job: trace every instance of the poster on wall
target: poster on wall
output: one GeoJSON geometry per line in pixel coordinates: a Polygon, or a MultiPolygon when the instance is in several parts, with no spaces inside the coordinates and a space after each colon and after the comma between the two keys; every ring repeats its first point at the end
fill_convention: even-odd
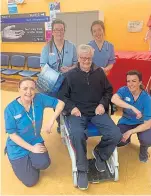
{"type": "Polygon", "coordinates": [[[49,2],[49,7],[50,17],[50,21],[45,23],[46,35],[46,41],[48,42],[51,38],[52,34],[51,27],[52,22],[56,17],[56,13],[60,12],[60,2],[51,2],[50,4],[49,2]]]}
{"type": "Polygon", "coordinates": [[[16,5],[15,1],[11,0],[12,1],[9,0],[8,3],[7,7],[8,5],[8,10],[9,14],[14,14],[18,13],[17,5],[16,5]]]}
{"type": "Polygon", "coordinates": [[[52,21],[52,20],[56,18],[56,13],[60,12],[60,2],[53,2],[49,4],[50,20],[51,23],[52,21]]]}
{"type": "Polygon", "coordinates": [[[2,42],[45,42],[45,28],[44,23],[25,23],[27,24],[20,23],[16,24],[12,24],[6,23],[8,24],[2,23],[1,26],[1,30],[2,42]]]}
{"type": "Polygon", "coordinates": [[[45,25],[45,34],[46,42],[48,42],[51,38],[52,34],[51,27],[51,22],[46,22],[45,25]]]}
{"type": "Polygon", "coordinates": [[[128,21],[128,27],[127,25],[128,31],[129,32],[138,32],[142,31],[143,25],[143,21],[128,21]]]}
{"type": "Polygon", "coordinates": [[[41,13],[37,13],[19,14],[15,14],[15,18],[14,15],[2,15],[1,18],[1,38],[2,42],[45,42],[45,22],[49,21],[50,19],[51,18],[47,16],[46,17],[44,12],[39,12],[41,13]]]}

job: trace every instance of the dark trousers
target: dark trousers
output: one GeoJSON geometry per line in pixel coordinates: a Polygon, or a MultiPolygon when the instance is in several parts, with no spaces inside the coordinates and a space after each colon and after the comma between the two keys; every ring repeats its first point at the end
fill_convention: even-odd
{"type": "Polygon", "coordinates": [[[120,133],[120,129],[116,126],[110,117],[106,113],[102,115],[98,115],[91,117],[85,117],[87,116],[77,117],[72,115],[67,117],[67,121],[69,126],[69,134],[72,144],[75,149],[76,155],[77,169],[81,171],[87,171],[88,169],[88,163],[86,155],[87,151],[87,147],[86,143],[87,137],[87,128],[88,122],[92,122],[97,128],[100,132],[100,134],[102,137],[100,142],[97,146],[98,150],[99,148],[99,153],[102,160],[106,160],[110,157],[114,150],[117,145],[121,139],[122,138],[122,134],[120,133]]]}
{"type": "Polygon", "coordinates": [[[44,169],[48,168],[51,162],[49,157],[48,152],[44,152],[46,153],[31,153],[28,155],[22,158],[14,160],[9,160],[12,166],[14,172],[18,179],[25,185],[29,187],[33,186],[38,182],[39,178],[40,170],[44,170],[44,169]]]}
{"type": "MultiPolygon", "coordinates": [[[[141,145],[146,146],[151,146],[151,129],[150,129],[146,130],[147,131],[137,133],[137,136],[141,145]]],[[[129,130],[137,127],[138,126],[140,125],[132,125],[118,124],[117,126],[119,127],[122,134],[123,134],[129,130]]],[[[118,145],[123,146],[130,142],[130,138],[125,142],[120,142],[120,144],[118,145]]]]}

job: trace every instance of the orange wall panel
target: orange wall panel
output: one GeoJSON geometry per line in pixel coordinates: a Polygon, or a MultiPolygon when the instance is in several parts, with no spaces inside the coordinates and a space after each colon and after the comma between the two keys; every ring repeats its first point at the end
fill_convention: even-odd
{"type": "MultiPolygon", "coordinates": [[[[105,19],[106,35],[106,39],[114,44],[115,50],[128,51],[148,51],[148,44],[144,42],[144,38],[148,28],[147,29],[146,25],[148,18],[151,13],[151,1],[149,0],[92,0],[66,0],[61,2],[61,11],[64,12],[88,11],[95,10],[100,10],[104,12],[105,19]],[[127,30],[127,24],[129,20],[143,20],[144,22],[143,31],[136,33],[129,33],[127,30]]],[[[2,48],[2,52],[19,52],[40,53],[44,43],[33,43],[2,43],[1,50],[2,48]]],[[[49,15],[49,11],[48,4],[54,1],[46,0],[26,0],[26,4],[18,5],[18,13],[42,12],[46,12],[47,15],[49,15]]],[[[2,14],[8,14],[7,5],[7,0],[1,0],[2,8],[2,14]]]]}

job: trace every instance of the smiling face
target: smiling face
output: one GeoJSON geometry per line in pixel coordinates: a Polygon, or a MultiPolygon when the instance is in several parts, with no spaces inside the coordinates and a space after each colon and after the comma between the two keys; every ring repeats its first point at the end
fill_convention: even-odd
{"type": "Polygon", "coordinates": [[[142,81],[140,81],[137,75],[127,75],[127,86],[132,93],[132,94],[136,92],[141,90],[140,86],[142,83],[142,81]]]}
{"type": "Polygon", "coordinates": [[[60,40],[64,40],[65,28],[63,24],[54,24],[52,31],[52,34],[55,40],[60,41],[60,40]]]}
{"type": "Polygon", "coordinates": [[[19,91],[21,98],[22,101],[27,102],[31,102],[33,99],[35,95],[35,93],[36,87],[34,82],[29,80],[25,80],[27,81],[24,81],[20,84],[19,91]]]}
{"type": "Polygon", "coordinates": [[[96,42],[99,41],[103,41],[104,39],[104,31],[101,25],[100,24],[96,24],[92,26],[92,32],[91,30],[92,34],[92,35],[94,39],[96,42]]]}
{"type": "Polygon", "coordinates": [[[80,66],[81,70],[86,71],[86,72],[90,70],[92,63],[92,57],[93,57],[91,52],[80,52],[79,57],[78,55],[78,59],[80,66]]]}

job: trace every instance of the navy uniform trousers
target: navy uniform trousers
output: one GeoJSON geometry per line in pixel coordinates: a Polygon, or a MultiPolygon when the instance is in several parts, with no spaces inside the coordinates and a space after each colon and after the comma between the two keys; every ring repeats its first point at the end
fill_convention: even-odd
{"type": "Polygon", "coordinates": [[[27,156],[14,160],[9,160],[12,166],[13,170],[15,174],[18,178],[23,184],[29,187],[33,186],[38,182],[40,173],[40,170],[44,170],[44,169],[48,168],[51,162],[49,157],[48,152],[42,153],[34,153],[30,152],[27,156]]]}
{"type": "Polygon", "coordinates": [[[100,132],[101,138],[101,140],[99,144],[97,144],[97,148],[99,149],[99,154],[102,160],[108,160],[117,145],[120,141],[122,137],[120,130],[115,124],[109,116],[109,115],[105,113],[106,114],[101,115],[97,115],[92,117],[88,117],[84,116],[78,117],[72,115],[68,116],[67,117],[67,121],[69,128],[69,134],[71,141],[76,153],[77,170],[82,171],[87,171],[88,169],[88,163],[86,155],[87,153],[87,148],[86,141],[88,137],[87,136],[87,128],[88,122],[92,122],[97,128],[100,132]]]}

